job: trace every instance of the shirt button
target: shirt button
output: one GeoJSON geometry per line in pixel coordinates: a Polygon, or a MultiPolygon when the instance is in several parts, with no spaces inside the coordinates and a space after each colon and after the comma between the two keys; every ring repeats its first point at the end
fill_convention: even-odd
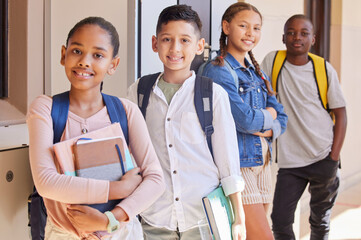
{"type": "Polygon", "coordinates": [[[177,174],[177,171],[175,170],[174,169],[173,174],[177,174]]]}
{"type": "Polygon", "coordinates": [[[243,92],[244,90],[241,86],[239,89],[240,92],[243,92]]]}
{"type": "Polygon", "coordinates": [[[173,145],[171,144],[169,144],[170,149],[173,145]]]}
{"type": "Polygon", "coordinates": [[[174,199],[177,201],[179,201],[179,198],[177,197],[174,199]]]}
{"type": "Polygon", "coordinates": [[[84,128],[81,130],[83,134],[87,133],[89,131],[85,128],[84,128]]]}
{"type": "Polygon", "coordinates": [[[257,89],[258,93],[260,93],[260,89],[259,88],[257,89]]]}
{"type": "Polygon", "coordinates": [[[172,119],[168,118],[167,117],[167,121],[170,121],[172,119]]]}

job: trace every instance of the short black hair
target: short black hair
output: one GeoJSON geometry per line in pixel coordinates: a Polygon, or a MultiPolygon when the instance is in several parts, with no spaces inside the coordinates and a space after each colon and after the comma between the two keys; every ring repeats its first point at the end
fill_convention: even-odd
{"type": "Polygon", "coordinates": [[[93,17],[88,17],[80,21],[72,28],[68,34],[66,41],[66,47],[68,44],[69,40],[74,34],[77,30],[85,25],[96,25],[107,31],[111,38],[111,44],[113,47],[113,58],[118,54],[120,42],[119,44],[119,37],[118,33],[116,29],[112,24],[101,17],[95,17],[91,16],[93,17]]]}
{"type": "Polygon", "coordinates": [[[284,27],[284,31],[285,33],[287,29],[286,29],[289,23],[294,20],[297,19],[302,19],[309,22],[310,23],[312,27],[312,31],[314,31],[314,26],[311,20],[306,16],[302,14],[296,14],[294,15],[289,18],[288,19],[285,23],[284,27]]]}
{"type": "Polygon", "coordinates": [[[156,30],[156,34],[158,34],[161,30],[163,24],[167,24],[170,21],[185,21],[188,23],[192,24],[197,34],[201,34],[202,27],[202,23],[197,12],[193,10],[190,6],[182,4],[183,5],[176,5],[170,6],[164,9],[163,10],[159,15],[156,30]]]}

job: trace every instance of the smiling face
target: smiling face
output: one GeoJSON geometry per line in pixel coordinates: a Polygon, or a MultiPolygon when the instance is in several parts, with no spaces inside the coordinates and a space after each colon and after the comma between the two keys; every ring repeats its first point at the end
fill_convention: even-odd
{"type": "Polygon", "coordinates": [[[100,90],[100,84],[104,79],[107,74],[112,75],[115,71],[116,68],[119,63],[119,57],[113,57],[113,47],[111,44],[111,39],[108,32],[97,25],[93,24],[88,24],[78,28],[68,41],[67,47],[63,46],[61,53],[61,63],[65,68],[66,74],[73,88],[81,90],[86,90],[95,88],[100,90]]]}
{"type": "Polygon", "coordinates": [[[153,51],[158,53],[159,57],[162,62],[164,66],[164,70],[165,74],[170,73],[176,73],[175,72],[184,74],[184,76],[189,76],[191,64],[196,54],[199,55],[203,52],[204,44],[204,38],[199,39],[199,33],[196,32],[194,27],[192,24],[182,20],[177,21],[170,21],[166,24],[162,24],[161,30],[157,34],[157,36],[152,36],[152,45],[153,51]]]}
{"type": "Polygon", "coordinates": [[[261,35],[262,20],[259,14],[251,10],[244,10],[239,12],[232,18],[230,22],[223,20],[222,25],[223,32],[227,35],[228,39],[227,44],[227,51],[234,56],[239,56],[245,57],[246,53],[253,49],[258,43],[260,39],[261,35]]]}
{"type": "Polygon", "coordinates": [[[294,18],[285,25],[283,38],[283,42],[286,46],[287,50],[287,55],[298,56],[307,56],[308,53],[315,41],[315,36],[314,36],[312,23],[308,19],[300,18],[294,18]]]}

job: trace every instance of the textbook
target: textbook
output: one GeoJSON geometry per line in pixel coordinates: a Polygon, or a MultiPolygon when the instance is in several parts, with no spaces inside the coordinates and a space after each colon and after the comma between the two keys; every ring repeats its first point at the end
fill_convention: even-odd
{"type": "MultiPolygon", "coordinates": [[[[121,179],[125,172],[135,167],[134,166],[131,160],[126,161],[127,156],[131,154],[125,154],[128,152],[124,138],[117,136],[118,137],[113,137],[98,139],[87,139],[81,138],[73,145],[74,159],[74,164],[76,176],[103,180],[116,181],[121,179]]],[[[92,204],[87,206],[95,208],[102,212],[109,211],[113,209],[121,200],[110,200],[106,203],[102,204],[92,204]]]]}
{"type": "Polygon", "coordinates": [[[202,199],[203,205],[207,218],[211,231],[212,236],[216,240],[232,240],[232,224],[234,220],[234,217],[231,203],[228,197],[226,197],[221,186],[220,186],[202,199]]]}
{"type": "MultiPolygon", "coordinates": [[[[53,146],[59,168],[59,172],[66,175],[105,180],[114,181],[119,180],[124,175],[126,171],[130,170],[136,166],[130,154],[125,140],[120,129],[119,123],[103,128],[62,142],[57,143],[53,146]]],[[[112,210],[121,200],[111,200],[107,203],[101,204],[92,204],[88,206],[96,208],[102,212],[112,210]]]]}
{"type": "Polygon", "coordinates": [[[115,137],[111,137],[99,139],[87,139],[81,138],[73,144],[74,160],[74,167],[76,176],[103,180],[118,181],[125,172],[135,167],[130,159],[127,163],[126,159],[127,155],[126,152],[130,152],[125,147],[123,138],[119,136],[115,137]]]}

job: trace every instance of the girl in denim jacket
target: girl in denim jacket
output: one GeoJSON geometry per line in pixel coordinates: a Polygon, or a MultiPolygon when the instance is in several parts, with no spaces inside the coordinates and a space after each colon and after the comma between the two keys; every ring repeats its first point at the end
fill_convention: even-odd
{"type": "Polygon", "coordinates": [[[232,113],[236,125],[241,171],[246,182],[246,186],[242,194],[244,209],[246,216],[246,223],[247,239],[273,239],[266,215],[270,203],[272,199],[271,190],[271,172],[270,168],[271,150],[271,143],[286,130],[287,116],[283,110],[283,106],[276,100],[268,78],[264,75],[255,59],[251,50],[256,46],[260,39],[262,23],[262,17],[260,13],[254,6],[241,1],[230,6],[225,12],[222,18],[222,32],[220,38],[220,49],[216,58],[204,68],[203,75],[210,77],[227,91],[230,99],[232,113]],[[253,64],[245,58],[247,52],[253,64]],[[238,76],[238,82],[233,78],[234,72],[238,76]]]}

